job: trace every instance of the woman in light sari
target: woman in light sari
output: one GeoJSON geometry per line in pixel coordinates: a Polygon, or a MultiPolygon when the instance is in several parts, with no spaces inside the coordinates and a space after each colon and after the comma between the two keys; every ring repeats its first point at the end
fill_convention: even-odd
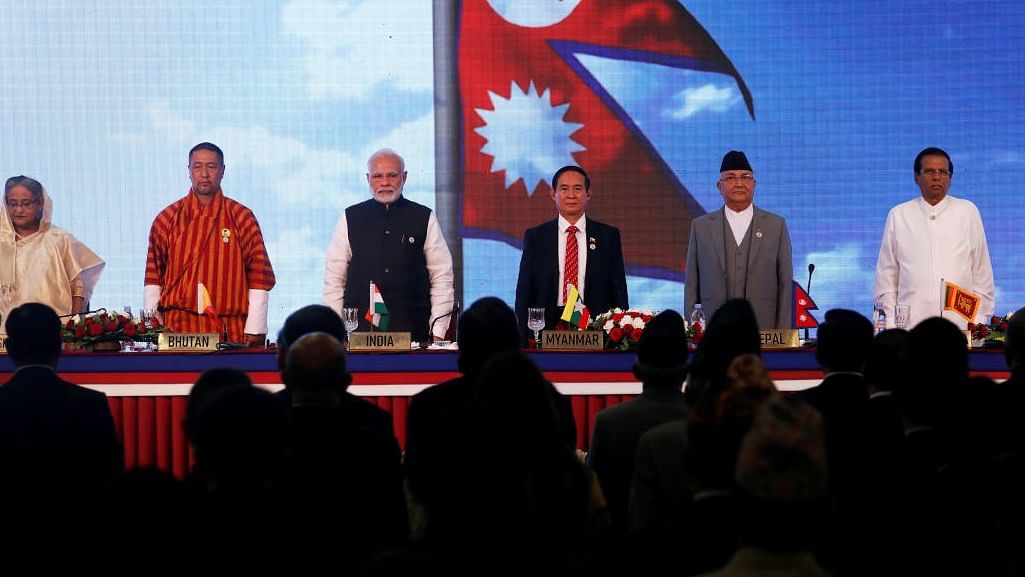
{"type": "Polygon", "coordinates": [[[6,319],[6,312],[24,302],[38,302],[50,306],[59,316],[82,312],[89,300],[105,264],[97,255],[67,231],[52,225],[52,203],[44,188],[37,180],[24,176],[15,176],[6,180],[0,225],[0,311],[6,319]]]}

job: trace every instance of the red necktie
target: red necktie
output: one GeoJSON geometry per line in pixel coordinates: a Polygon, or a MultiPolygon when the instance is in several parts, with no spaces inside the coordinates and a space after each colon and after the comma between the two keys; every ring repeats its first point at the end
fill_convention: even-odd
{"type": "Polygon", "coordinates": [[[571,284],[579,289],[578,280],[578,242],[575,235],[578,229],[575,225],[570,225],[566,231],[568,235],[567,240],[565,256],[564,272],[563,295],[564,304],[568,298],[568,285],[571,284]]]}

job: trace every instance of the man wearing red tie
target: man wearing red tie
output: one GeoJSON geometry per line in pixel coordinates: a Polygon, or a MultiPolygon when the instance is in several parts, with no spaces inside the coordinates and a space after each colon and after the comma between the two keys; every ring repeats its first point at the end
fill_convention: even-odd
{"type": "Polygon", "coordinates": [[[515,307],[521,331],[524,336],[528,307],[545,307],[546,329],[554,326],[566,301],[569,285],[576,286],[582,300],[596,315],[616,307],[627,309],[629,304],[620,234],[617,228],[586,218],[585,212],[591,196],[590,179],[582,168],[572,165],[559,168],[552,180],[552,197],[560,217],[525,230],[517,287],[515,307]]]}

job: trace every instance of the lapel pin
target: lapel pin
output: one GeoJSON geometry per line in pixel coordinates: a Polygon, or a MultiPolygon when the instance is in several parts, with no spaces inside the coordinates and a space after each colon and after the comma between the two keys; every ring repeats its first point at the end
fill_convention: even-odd
{"type": "Polygon", "coordinates": [[[415,240],[414,237],[410,236],[408,239],[409,244],[414,244],[415,240]]]}
{"type": "Polygon", "coordinates": [[[763,232],[761,229],[757,229],[755,235],[759,239],[763,237],[763,232]]]}
{"type": "Polygon", "coordinates": [[[222,240],[222,242],[226,244],[229,243],[231,235],[231,231],[227,228],[223,228],[221,232],[222,240]]]}
{"type": "Polygon", "coordinates": [[[589,249],[591,250],[595,250],[596,248],[596,241],[595,237],[589,237],[589,249]]]}

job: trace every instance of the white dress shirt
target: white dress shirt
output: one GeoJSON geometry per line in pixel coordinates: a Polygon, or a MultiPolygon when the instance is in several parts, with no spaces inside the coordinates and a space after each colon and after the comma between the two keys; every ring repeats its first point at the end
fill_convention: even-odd
{"type": "MultiPolygon", "coordinates": [[[[451,312],[454,304],[453,273],[452,257],[441,231],[439,223],[432,209],[429,216],[424,246],[424,252],[430,285],[431,320],[451,312]]],[[[324,283],[324,304],[340,314],[343,304],[348,266],[352,259],[352,250],[349,242],[346,213],[344,211],[338,221],[331,241],[327,250],[324,283]]],[[[440,338],[444,337],[448,329],[451,318],[450,316],[438,320],[434,325],[433,334],[440,338]]]]}
{"type": "MultiPolygon", "coordinates": [[[[582,301],[586,304],[585,291],[585,276],[588,247],[586,233],[586,215],[582,215],[575,225],[578,229],[575,235],[578,245],[578,279],[576,287],[582,301]]],[[[561,214],[558,219],[558,253],[559,279],[557,304],[566,305],[562,289],[565,277],[565,259],[568,236],[567,229],[571,225],[561,214]]]]}
{"type": "Polygon", "coordinates": [[[724,213],[738,247],[743,241],[743,239],[748,230],[753,219],[753,204],[749,204],[748,207],[739,212],[734,211],[727,206],[724,206],[724,213]]]}
{"type": "MultiPolygon", "coordinates": [[[[893,327],[895,304],[910,306],[909,328],[929,317],[940,316],[943,305],[943,280],[949,281],[980,296],[980,305],[975,318],[976,323],[987,322],[993,313],[995,290],[993,274],[987,241],[978,209],[971,201],[947,196],[934,206],[919,197],[893,207],[887,217],[876,268],[874,298],[885,307],[888,327],[893,327]]],[[[954,311],[942,311],[942,316],[964,329],[968,322],[954,311]]]]}

